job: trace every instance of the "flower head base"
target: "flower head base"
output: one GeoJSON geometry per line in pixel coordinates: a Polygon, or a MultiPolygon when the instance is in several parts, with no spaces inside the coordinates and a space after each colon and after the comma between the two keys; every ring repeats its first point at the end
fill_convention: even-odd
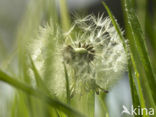
{"type": "Polygon", "coordinates": [[[95,50],[94,50],[92,45],[90,44],[85,44],[87,43],[81,44],[80,42],[77,46],[77,48],[73,48],[73,47],[69,45],[66,47],[65,48],[63,53],[64,59],[67,63],[77,62],[79,61],[83,62],[83,61],[88,63],[94,60],[94,55],[95,57],[94,53],[95,55],[95,50]]]}

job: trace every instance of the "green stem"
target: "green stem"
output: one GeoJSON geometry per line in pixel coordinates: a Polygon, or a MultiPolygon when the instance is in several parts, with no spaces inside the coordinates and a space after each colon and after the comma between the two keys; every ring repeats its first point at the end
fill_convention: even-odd
{"type": "Polygon", "coordinates": [[[60,7],[61,19],[62,27],[64,31],[68,31],[70,27],[70,18],[68,13],[68,9],[66,4],[66,0],[61,0],[59,1],[60,3],[60,7]]]}
{"type": "Polygon", "coordinates": [[[64,67],[65,76],[66,84],[66,89],[67,99],[67,103],[70,104],[70,93],[69,82],[69,78],[68,74],[65,63],[63,63],[64,67]]]}
{"type": "Polygon", "coordinates": [[[81,114],[67,105],[57,100],[50,97],[44,93],[37,89],[35,89],[30,86],[26,85],[26,84],[19,81],[14,78],[13,78],[2,71],[0,69],[0,80],[7,83],[12,86],[17,88],[18,89],[19,89],[30,95],[31,95],[40,99],[48,104],[53,107],[60,110],[68,115],[74,115],[74,117],[83,117],[85,116],[81,114]]]}

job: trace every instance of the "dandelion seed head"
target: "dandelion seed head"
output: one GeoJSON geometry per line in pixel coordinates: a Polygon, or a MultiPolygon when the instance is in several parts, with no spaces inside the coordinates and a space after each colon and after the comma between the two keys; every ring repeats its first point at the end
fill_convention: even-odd
{"type": "MultiPolygon", "coordinates": [[[[88,64],[84,62],[83,65],[78,65],[77,62],[75,63],[77,68],[77,73],[81,80],[80,82],[85,82],[87,79],[89,83],[89,79],[94,79],[97,84],[101,87],[105,89],[107,89],[111,87],[113,83],[117,81],[119,79],[126,69],[127,63],[127,56],[119,36],[111,22],[110,18],[109,17],[103,18],[103,15],[96,17],[92,15],[90,15],[86,17],[81,19],[76,19],[74,27],[79,28],[80,35],[74,39],[72,40],[74,41],[70,46],[74,48],[76,48],[76,44],[72,44],[74,43],[91,44],[94,49],[95,53],[94,54],[94,59],[89,63],[88,64]]],[[[72,30],[71,31],[67,33],[70,34],[70,32],[74,32],[74,28],[72,26],[72,30]]],[[[72,64],[71,67],[73,67],[72,64]]]]}
{"type": "MultiPolygon", "coordinates": [[[[90,15],[83,18],[77,19],[74,24],[68,32],[64,34],[65,40],[60,43],[57,41],[61,39],[56,36],[55,45],[55,50],[53,58],[53,65],[55,69],[53,69],[53,85],[51,90],[58,96],[65,97],[66,93],[66,84],[63,64],[64,62],[66,66],[69,79],[69,86],[71,93],[70,95],[78,94],[82,94],[82,92],[87,92],[91,90],[97,90],[97,85],[102,88],[107,90],[120,78],[125,71],[127,67],[127,55],[125,51],[122,43],[119,36],[111,22],[110,17],[103,18],[103,15],[97,17],[90,15]],[[72,33],[73,36],[69,35],[72,33]]],[[[38,39],[34,40],[33,46],[32,57],[35,62],[37,66],[38,70],[43,72],[47,69],[44,68],[46,60],[46,56],[50,56],[43,53],[46,51],[46,45],[49,41],[47,39],[51,33],[54,34],[53,28],[50,26],[45,27],[41,29],[38,39]]]]}

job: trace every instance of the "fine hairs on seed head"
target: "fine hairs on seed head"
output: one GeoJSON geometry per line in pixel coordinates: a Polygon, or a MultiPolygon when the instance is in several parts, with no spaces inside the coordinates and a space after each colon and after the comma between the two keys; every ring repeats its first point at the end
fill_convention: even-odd
{"type": "MultiPolygon", "coordinates": [[[[63,66],[63,62],[65,64],[69,78],[69,85],[71,96],[75,94],[82,94],[91,90],[93,90],[99,93],[99,91],[107,91],[117,80],[121,78],[122,74],[126,71],[127,65],[127,55],[124,49],[123,45],[117,32],[112,24],[111,19],[108,17],[103,18],[103,14],[96,17],[92,15],[89,15],[83,18],[77,18],[72,26],[69,31],[64,34],[64,40],[60,44],[58,41],[63,39],[58,36],[55,36],[55,43],[54,41],[55,48],[53,52],[55,56],[53,56],[53,65],[55,69],[53,72],[53,80],[54,84],[52,86],[53,93],[54,91],[57,96],[66,94],[66,84],[63,66]]],[[[44,66],[46,62],[45,56],[41,53],[46,51],[46,46],[43,45],[49,40],[44,39],[50,35],[55,35],[52,25],[43,28],[41,28],[40,35],[36,41],[35,40],[36,46],[39,42],[40,47],[35,48],[33,54],[33,58],[36,64],[43,63],[39,66],[39,70],[44,71],[44,66]]],[[[59,35],[59,33],[56,34],[59,35]]]]}
{"type": "Polygon", "coordinates": [[[79,81],[80,83],[81,84],[85,83],[84,84],[88,86],[89,88],[93,86],[94,89],[96,87],[90,84],[91,81],[94,81],[96,85],[102,89],[107,89],[111,87],[113,83],[119,79],[126,69],[127,67],[127,56],[122,43],[119,36],[117,32],[112,24],[111,20],[109,17],[103,18],[103,15],[96,17],[92,15],[90,15],[83,18],[78,19],[76,20],[74,25],[69,32],[66,33],[66,40],[70,40],[70,44],[66,45],[64,49],[65,51],[66,49],[65,55],[67,52],[69,56],[64,56],[64,61],[65,59],[70,72],[70,68],[75,71],[75,76],[77,80],[77,85],[79,81]],[[70,33],[75,33],[75,38],[70,37],[70,33]],[[79,30],[79,32],[74,32],[74,28],[79,30]]]}

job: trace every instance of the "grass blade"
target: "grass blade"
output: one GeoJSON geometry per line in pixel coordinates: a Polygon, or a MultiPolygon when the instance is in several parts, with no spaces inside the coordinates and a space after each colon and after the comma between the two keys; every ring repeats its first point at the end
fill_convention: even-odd
{"type": "Polygon", "coordinates": [[[68,9],[66,4],[66,0],[59,0],[60,6],[61,19],[62,27],[64,31],[68,31],[70,28],[70,18],[68,13],[68,9]]]}
{"type": "Polygon", "coordinates": [[[120,38],[123,44],[125,50],[127,53],[127,49],[125,44],[125,40],[122,34],[121,29],[120,29],[118,24],[111,12],[105,2],[102,2],[102,3],[107,11],[107,12],[110,17],[112,21],[112,23],[114,26],[116,30],[117,31],[120,38]]]}
{"type": "MultiPolygon", "coordinates": [[[[140,25],[133,9],[130,2],[126,0],[123,0],[123,7],[125,16],[125,20],[127,31],[127,33],[130,45],[130,49],[134,58],[135,66],[136,64],[136,69],[138,70],[138,74],[139,74],[142,87],[144,87],[144,91],[146,92],[146,96],[149,98],[148,100],[150,104],[154,106],[155,105],[156,97],[155,93],[154,93],[156,89],[155,84],[156,86],[156,82],[154,77],[153,72],[148,56],[147,51],[145,45],[145,40],[142,33],[140,25]]],[[[137,80],[139,80],[138,78],[137,80]]]]}
{"type": "Polygon", "coordinates": [[[13,78],[6,74],[2,71],[0,69],[0,80],[9,84],[10,85],[19,89],[30,95],[34,96],[42,100],[51,106],[55,108],[60,110],[68,115],[73,115],[73,117],[84,117],[84,116],[70,107],[63,103],[57,100],[51,98],[44,93],[37,89],[35,89],[19,81],[14,78],[13,78]]]}
{"type": "Polygon", "coordinates": [[[149,43],[148,50],[149,48],[150,53],[150,57],[152,66],[155,74],[156,74],[156,60],[155,62],[156,58],[156,27],[155,29],[156,25],[156,21],[155,23],[156,19],[156,1],[154,0],[146,0],[146,5],[145,20],[145,34],[147,43],[149,43]]]}
{"type": "MultiPolygon", "coordinates": [[[[138,72],[136,67],[136,63],[140,62],[139,61],[137,58],[140,58],[137,56],[138,52],[137,54],[133,52],[136,52],[136,50],[133,50],[136,48],[132,48],[134,47],[133,42],[132,46],[130,44],[130,50],[131,60],[133,64],[133,67],[135,71],[136,79],[136,81],[137,83],[135,88],[134,85],[132,81],[132,73],[129,73],[130,84],[132,91],[132,99],[135,94],[136,96],[136,87],[138,90],[138,96],[136,97],[139,97],[142,109],[143,108],[145,108],[145,100],[143,94],[141,85],[140,80],[140,76],[138,72]],[[134,60],[134,58],[134,56],[136,58],[134,60]],[[135,60],[136,60],[137,61],[133,61],[135,60]],[[134,55],[132,54],[134,53],[134,55]]],[[[103,1],[103,4],[105,7],[109,15],[112,20],[112,22],[120,37],[120,38],[122,41],[125,48],[125,50],[127,53],[128,54],[127,48],[128,49],[126,46],[126,44],[124,44],[124,37],[123,37],[119,27],[115,19],[107,6],[103,1]]],[[[133,98],[134,105],[135,105],[139,106],[136,104],[140,103],[138,101],[138,99],[135,103],[133,98]]],[[[129,62],[129,72],[131,72],[130,63],[130,59],[129,62]]],[[[133,30],[130,31],[133,32],[133,30]]]]}
{"type": "Polygon", "coordinates": [[[136,87],[134,79],[135,79],[132,72],[133,68],[133,67],[130,63],[129,66],[129,79],[131,91],[132,98],[133,104],[133,106],[137,108],[138,106],[139,105],[140,105],[139,97],[138,96],[136,87]]]}
{"type": "Polygon", "coordinates": [[[64,65],[65,78],[66,82],[66,87],[67,99],[67,103],[70,104],[70,95],[69,82],[69,78],[66,67],[65,63],[63,63],[64,65]]]}

